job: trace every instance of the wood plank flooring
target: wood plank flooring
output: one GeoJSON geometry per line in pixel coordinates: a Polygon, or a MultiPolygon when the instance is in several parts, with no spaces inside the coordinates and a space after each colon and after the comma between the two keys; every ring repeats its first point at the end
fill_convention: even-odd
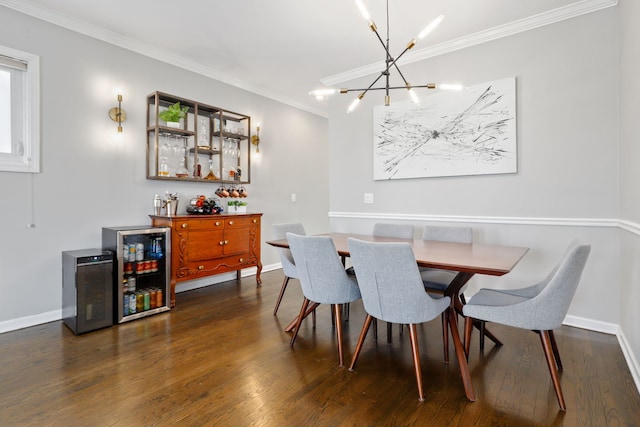
{"type": "MultiPolygon", "coordinates": [[[[419,403],[413,370],[408,330],[402,335],[394,324],[392,345],[387,345],[385,323],[379,324],[379,340],[374,342],[370,332],[354,372],[337,366],[337,347],[328,306],[319,306],[316,330],[309,317],[304,323],[293,349],[288,346],[290,335],[282,331],[299,310],[302,298],[298,282],[292,279],[277,317],[271,314],[283,276],[280,270],[263,274],[263,287],[256,288],[254,276],[178,294],[176,308],[169,312],[75,337],[60,321],[0,335],[0,426],[409,426],[640,426],[640,398],[615,337],[564,326],[555,332],[565,369],[560,378],[569,410],[560,413],[537,334],[491,324],[491,328],[506,344],[497,348],[488,340],[483,354],[479,352],[476,333],[472,343],[469,364],[478,401],[467,401],[451,345],[451,364],[444,365],[440,319],[418,327],[426,400],[419,403]]],[[[349,362],[365,316],[360,301],[351,305],[349,321],[345,323],[345,363],[349,362]]]]}

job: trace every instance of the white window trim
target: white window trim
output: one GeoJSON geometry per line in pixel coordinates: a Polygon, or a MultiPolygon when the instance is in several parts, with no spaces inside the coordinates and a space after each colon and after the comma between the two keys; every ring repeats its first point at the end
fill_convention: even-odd
{"type": "Polygon", "coordinates": [[[0,46],[0,55],[7,56],[24,62],[28,65],[24,77],[23,130],[22,153],[16,153],[12,155],[0,155],[0,171],[38,173],[40,172],[40,77],[39,56],[7,47],[0,46]]]}

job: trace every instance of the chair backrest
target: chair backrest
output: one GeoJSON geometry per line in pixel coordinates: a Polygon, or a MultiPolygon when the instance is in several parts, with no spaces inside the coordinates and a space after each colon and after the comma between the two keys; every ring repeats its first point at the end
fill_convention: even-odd
{"type": "Polygon", "coordinates": [[[574,296],[590,252],[591,245],[579,240],[574,240],[569,246],[558,264],[544,281],[527,289],[534,290],[538,293],[526,301],[518,305],[517,313],[511,314],[508,324],[526,329],[537,330],[552,330],[560,326],[567,314],[569,307],[574,296]]]}
{"type": "Polygon", "coordinates": [[[473,229],[470,227],[437,226],[428,225],[424,227],[422,239],[427,240],[460,243],[473,243],[473,229]]]}
{"type": "Polygon", "coordinates": [[[332,239],[327,236],[306,236],[287,233],[287,239],[295,261],[303,293],[306,298],[314,302],[324,304],[341,304],[355,301],[360,298],[360,292],[355,277],[348,276],[340,259],[332,239]]]}
{"type": "MultiPolygon", "coordinates": [[[[278,240],[286,239],[286,233],[290,232],[299,235],[306,235],[304,227],[302,223],[288,223],[284,224],[274,224],[273,227],[274,238],[278,240]]],[[[293,257],[289,249],[282,248],[278,248],[278,252],[280,256],[281,263],[284,275],[292,278],[297,279],[298,275],[293,257]]]]}
{"type": "Polygon", "coordinates": [[[390,237],[408,239],[413,239],[414,229],[413,225],[405,224],[375,223],[373,230],[373,236],[382,237],[390,237]]]}
{"type": "Polygon", "coordinates": [[[366,312],[376,318],[388,322],[404,324],[427,322],[442,313],[450,304],[450,297],[434,299],[425,292],[413,251],[408,243],[394,243],[368,242],[351,238],[348,241],[350,254],[354,267],[366,312]]]}
{"type": "Polygon", "coordinates": [[[578,240],[574,240],[569,246],[558,265],[554,270],[546,285],[534,299],[539,307],[537,311],[534,315],[539,324],[537,329],[544,330],[550,330],[559,327],[566,316],[570,305],[578,286],[590,252],[591,246],[585,242],[578,240]]]}

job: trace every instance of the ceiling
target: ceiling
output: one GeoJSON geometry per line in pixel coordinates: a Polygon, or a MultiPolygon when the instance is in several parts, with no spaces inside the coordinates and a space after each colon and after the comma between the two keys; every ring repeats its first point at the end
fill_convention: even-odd
{"type": "MultiPolygon", "coordinates": [[[[0,0],[0,4],[65,27],[289,104],[323,116],[327,116],[326,105],[309,95],[308,91],[330,85],[341,87],[340,82],[371,74],[372,78],[382,70],[380,64],[384,59],[384,51],[352,0],[241,0],[224,1],[112,0],[106,2],[79,0],[0,0]]],[[[415,61],[616,5],[618,0],[389,0],[391,54],[396,56],[423,27],[441,13],[446,18],[439,27],[416,45],[403,59],[415,61]]],[[[363,0],[382,37],[386,36],[386,0],[363,0]]]]}

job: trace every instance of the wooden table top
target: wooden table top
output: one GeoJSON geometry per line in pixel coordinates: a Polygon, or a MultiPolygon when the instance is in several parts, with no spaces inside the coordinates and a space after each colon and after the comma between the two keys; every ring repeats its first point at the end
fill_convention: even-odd
{"type": "MultiPolygon", "coordinates": [[[[322,235],[331,237],[338,253],[342,256],[349,256],[348,238],[352,238],[375,242],[405,242],[410,244],[419,266],[437,268],[462,272],[500,276],[510,272],[527,252],[529,248],[495,245],[454,243],[416,239],[404,239],[381,237],[367,235],[343,233],[328,233],[322,235]]],[[[267,241],[266,243],[275,247],[288,248],[288,243],[286,239],[267,241]]]]}

